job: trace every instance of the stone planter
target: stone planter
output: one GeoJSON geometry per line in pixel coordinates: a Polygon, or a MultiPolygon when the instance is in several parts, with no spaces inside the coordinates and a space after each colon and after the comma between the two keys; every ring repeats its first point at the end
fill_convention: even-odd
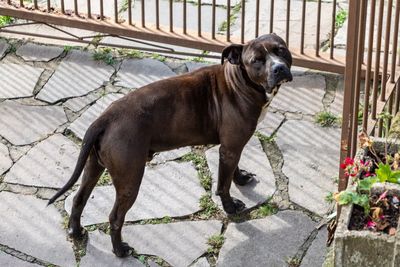
{"type": "MultiPolygon", "coordinates": [[[[399,222],[395,235],[391,236],[387,234],[363,230],[357,231],[348,229],[353,208],[353,205],[342,206],[341,215],[336,229],[334,247],[334,265],[339,267],[344,266],[392,266],[390,267],[400,266],[400,229],[399,222]]],[[[388,195],[393,194],[400,195],[400,185],[389,183],[377,183],[372,188],[370,192],[380,194],[388,189],[388,195]]],[[[377,152],[384,152],[384,143],[380,140],[374,139],[374,147],[377,152]]],[[[391,145],[388,152],[397,152],[399,147],[396,145],[391,145]]],[[[362,158],[367,151],[360,151],[357,156],[362,158]]]]}

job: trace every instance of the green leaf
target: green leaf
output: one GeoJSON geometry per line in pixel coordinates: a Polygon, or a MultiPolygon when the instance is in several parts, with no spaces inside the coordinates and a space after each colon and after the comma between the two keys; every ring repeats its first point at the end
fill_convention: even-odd
{"type": "Polygon", "coordinates": [[[376,174],[380,182],[385,182],[389,180],[392,174],[392,172],[389,164],[387,164],[379,163],[379,167],[376,171],[376,174]]]}
{"type": "Polygon", "coordinates": [[[371,187],[374,183],[378,182],[378,178],[373,176],[360,180],[358,183],[358,190],[363,191],[370,191],[371,187]]]}
{"type": "Polygon", "coordinates": [[[340,191],[339,198],[339,202],[338,200],[339,205],[346,205],[352,202],[354,192],[353,194],[353,192],[343,191],[341,193],[340,191]]]}

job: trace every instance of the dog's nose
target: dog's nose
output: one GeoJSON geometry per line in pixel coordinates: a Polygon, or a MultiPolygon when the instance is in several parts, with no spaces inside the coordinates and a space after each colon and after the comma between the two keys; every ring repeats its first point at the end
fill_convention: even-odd
{"type": "Polygon", "coordinates": [[[291,73],[289,69],[285,64],[281,63],[275,63],[272,67],[271,69],[275,79],[276,83],[280,83],[282,81],[292,81],[293,78],[291,73]]]}

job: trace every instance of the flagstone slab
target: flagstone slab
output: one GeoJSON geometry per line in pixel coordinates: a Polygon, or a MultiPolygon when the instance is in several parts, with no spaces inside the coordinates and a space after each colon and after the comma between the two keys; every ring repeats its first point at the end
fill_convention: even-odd
{"type": "Polygon", "coordinates": [[[58,106],[32,106],[24,105],[8,100],[0,103],[0,126],[0,135],[15,145],[27,145],[42,139],[53,133],[59,126],[67,122],[67,118],[62,107],[58,106]]]}
{"type": "Polygon", "coordinates": [[[302,76],[294,76],[292,82],[286,83],[281,86],[278,93],[272,101],[271,106],[276,109],[288,112],[292,112],[312,115],[324,109],[322,100],[325,94],[326,83],[324,77],[320,75],[304,75],[302,76]]]}
{"type": "Polygon", "coordinates": [[[3,57],[10,46],[6,41],[2,40],[0,40],[0,60],[3,57]]]}
{"type": "Polygon", "coordinates": [[[267,112],[266,115],[262,121],[258,123],[257,128],[256,130],[262,134],[267,136],[271,136],[278,128],[282,123],[285,118],[285,116],[280,113],[276,112],[267,112]]]}
{"type": "Polygon", "coordinates": [[[320,215],[324,215],[328,210],[330,206],[325,200],[325,196],[330,192],[335,191],[334,178],[338,176],[338,171],[340,135],[341,132],[339,128],[324,128],[308,121],[304,121],[289,120],[278,130],[276,141],[283,155],[284,163],[282,170],[285,175],[289,178],[289,195],[291,200],[300,205],[320,215]]]}
{"type": "MultiPolygon", "coordinates": [[[[250,183],[244,186],[240,186],[232,183],[230,190],[231,196],[239,199],[245,203],[247,208],[249,208],[263,202],[275,192],[275,179],[269,162],[258,139],[253,136],[243,150],[239,164],[239,168],[249,172],[255,174],[255,179],[250,183]]],[[[207,162],[212,175],[212,198],[222,209],[222,205],[219,197],[214,194],[217,188],[219,157],[219,145],[206,151],[207,162]]]]}
{"type": "Polygon", "coordinates": [[[208,66],[213,65],[209,63],[199,62],[194,62],[190,61],[185,63],[188,69],[188,72],[191,72],[198,69],[208,66]]]}
{"type": "Polygon", "coordinates": [[[311,245],[308,249],[306,254],[302,260],[301,265],[299,265],[303,267],[314,266],[323,266],[328,249],[327,245],[326,247],[326,242],[328,238],[328,233],[326,228],[325,227],[321,229],[320,229],[316,237],[311,245]]]}
{"type": "Polygon", "coordinates": [[[60,47],[55,46],[37,45],[39,44],[30,43],[26,43],[21,46],[17,49],[16,54],[17,55],[21,57],[26,61],[40,61],[47,62],[59,56],[63,53],[64,49],[60,47]]]}
{"type": "Polygon", "coordinates": [[[122,267],[142,267],[146,266],[138,260],[131,256],[124,258],[120,258],[116,257],[112,251],[112,247],[111,240],[110,236],[97,230],[94,232],[89,232],[88,242],[86,250],[86,255],[81,259],[80,264],[81,267],[94,267],[92,266],[101,267],[107,267],[111,266],[122,267]]]}
{"type": "Polygon", "coordinates": [[[93,59],[92,53],[78,50],[71,50],[62,62],[58,67],[53,75],[40,91],[36,98],[50,103],[54,103],[63,99],[85,95],[94,90],[101,87],[106,82],[110,79],[115,70],[112,66],[106,64],[102,61],[97,61],[93,59]]]}
{"type": "Polygon", "coordinates": [[[0,213],[2,217],[0,224],[1,233],[0,238],[0,244],[10,247],[44,261],[61,266],[76,266],[75,258],[72,247],[72,243],[67,241],[65,230],[63,228],[63,220],[60,214],[54,206],[50,206],[46,207],[46,201],[38,199],[34,196],[26,195],[20,195],[2,191],[0,194],[0,213]]]}
{"type": "Polygon", "coordinates": [[[35,186],[40,187],[60,188],[68,181],[74,170],[80,150],[78,146],[66,137],[60,134],[56,134],[42,141],[35,146],[25,155],[15,163],[5,177],[5,182],[35,186]]]}
{"type": "MultiPolygon", "coordinates": [[[[187,162],[182,163],[172,162],[168,162],[162,165],[150,166],[146,167],[145,172],[139,192],[137,200],[127,214],[125,220],[132,221],[155,218],[161,218],[165,216],[175,217],[176,216],[182,216],[194,213],[199,210],[199,199],[206,192],[200,185],[197,173],[192,164],[187,162]]],[[[113,206],[115,197],[115,190],[113,186],[96,187],[91,195],[83,213],[82,220],[82,225],[89,225],[108,221],[108,216],[113,206]]],[[[72,204],[72,199],[76,192],[74,192],[65,200],[65,209],[70,212],[72,204]]]]}
{"type": "Polygon", "coordinates": [[[156,81],[166,78],[171,77],[176,75],[167,65],[159,61],[152,59],[146,58],[144,59],[130,59],[124,60],[117,75],[117,81],[116,85],[125,87],[130,88],[139,88],[149,84],[156,81]]]}
{"type": "Polygon", "coordinates": [[[0,98],[12,98],[27,97],[32,96],[36,85],[44,69],[22,64],[5,63],[0,65],[0,98]]]}
{"type": "Polygon", "coordinates": [[[41,265],[39,265],[25,261],[1,251],[0,252],[0,265],[3,267],[38,267],[41,265]]]}
{"type": "Polygon", "coordinates": [[[9,151],[7,146],[1,143],[0,144],[0,175],[10,168],[12,166],[13,162],[10,157],[9,151]]]}
{"type": "Polygon", "coordinates": [[[75,112],[78,112],[88,105],[94,102],[101,97],[101,94],[99,93],[92,93],[85,96],[73,98],[68,100],[64,103],[64,106],[70,109],[75,112]]]}
{"type": "Polygon", "coordinates": [[[208,262],[206,257],[203,257],[199,259],[192,265],[190,266],[192,267],[210,267],[210,266],[209,262],[208,262]]]}
{"type": "Polygon", "coordinates": [[[123,94],[115,94],[111,93],[101,98],[94,104],[89,108],[77,119],[70,125],[68,129],[70,129],[78,138],[83,139],[85,133],[88,128],[104,111],[111,103],[115,101],[124,96],[123,94]]]}
{"type": "Polygon", "coordinates": [[[156,164],[164,163],[164,162],[178,159],[187,154],[191,152],[191,148],[189,147],[184,147],[180,148],[168,151],[162,152],[154,156],[154,157],[151,161],[151,163],[156,164]]]}
{"type": "Polygon", "coordinates": [[[166,224],[146,225],[133,225],[125,226],[122,230],[124,239],[140,254],[147,254],[159,256],[173,266],[187,266],[207,251],[208,246],[207,241],[209,237],[220,233],[222,225],[220,221],[213,220],[207,221],[191,221],[170,223],[166,224]]]}
{"type": "Polygon", "coordinates": [[[241,223],[230,223],[224,235],[226,239],[224,244],[220,252],[216,266],[221,267],[266,266],[287,266],[287,260],[294,256],[298,250],[308,237],[316,224],[311,219],[304,214],[298,211],[282,211],[275,215],[269,216],[265,218],[253,220],[241,223]]]}

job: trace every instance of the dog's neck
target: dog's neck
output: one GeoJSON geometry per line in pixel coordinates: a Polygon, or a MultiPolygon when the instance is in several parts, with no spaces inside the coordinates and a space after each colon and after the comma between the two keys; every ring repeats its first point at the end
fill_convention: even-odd
{"type": "Polygon", "coordinates": [[[226,81],[231,90],[235,92],[243,94],[247,97],[249,97],[255,93],[259,94],[261,93],[265,98],[265,102],[269,102],[268,96],[264,88],[260,85],[253,82],[249,77],[244,68],[239,65],[230,64],[229,62],[225,62],[224,67],[224,72],[226,81]]]}

